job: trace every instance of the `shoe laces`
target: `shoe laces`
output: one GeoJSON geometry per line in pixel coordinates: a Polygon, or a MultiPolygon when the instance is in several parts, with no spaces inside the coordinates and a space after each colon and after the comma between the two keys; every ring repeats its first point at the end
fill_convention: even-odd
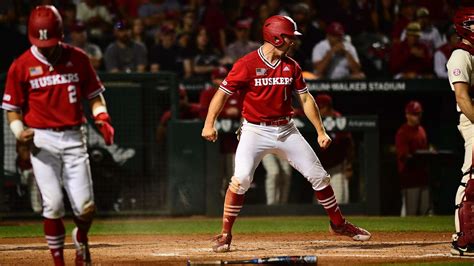
{"type": "Polygon", "coordinates": [[[214,237],[213,236],[213,241],[218,243],[219,244],[226,244],[228,243],[231,236],[228,234],[220,234],[218,235],[214,237]]]}
{"type": "Polygon", "coordinates": [[[339,229],[344,232],[345,232],[349,233],[353,235],[364,234],[363,231],[356,226],[352,224],[351,223],[346,221],[345,224],[344,224],[337,229],[339,229]]]}

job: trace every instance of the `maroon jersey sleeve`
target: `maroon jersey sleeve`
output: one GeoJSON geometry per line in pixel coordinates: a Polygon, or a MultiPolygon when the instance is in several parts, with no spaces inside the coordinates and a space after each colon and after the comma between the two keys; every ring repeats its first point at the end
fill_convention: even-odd
{"type": "Polygon", "coordinates": [[[82,57],[84,64],[84,75],[82,78],[83,82],[84,82],[82,87],[83,89],[83,94],[87,99],[91,99],[97,96],[105,90],[105,89],[99,77],[96,73],[92,66],[88,57],[84,53],[82,57]]]}
{"type": "Polygon", "coordinates": [[[242,60],[238,60],[234,65],[233,67],[227,76],[223,81],[220,86],[219,89],[225,92],[226,94],[231,95],[235,92],[244,87],[248,84],[249,77],[247,68],[244,61],[242,60]]]}
{"type": "Polygon", "coordinates": [[[2,108],[6,110],[13,111],[20,111],[24,103],[24,95],[25,93],[23,83],[21,79],[21,70],[18,65],[18,61],[14,61],[10,68],[8,72],[5,89],[3,97],[2,108]]]}
{"type": "Polygon", "coordinates": [[[308,89],[305,81],[302,74],[302,70],[300,66],[295,62],[295,68],[294,77],[293,88],[296,92],[296,93],[300,94],[308,92],[308,89]]]}

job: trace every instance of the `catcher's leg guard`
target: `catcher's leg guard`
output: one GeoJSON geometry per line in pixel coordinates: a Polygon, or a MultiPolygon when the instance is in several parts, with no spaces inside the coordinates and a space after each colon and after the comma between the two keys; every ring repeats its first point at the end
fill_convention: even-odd
{"type": "Polygon", "coordinates": [[[461,199],[460,203],[456,202],[457,203],[456,207],[457,217],[456,225],[457,233],[456,232],[457,238],[456,240],[459,247],[465,247],[469,244],[474,244],[474,179],[468,179],[466,183],[461,183],[456,196],[456,200],[461,199]]]}

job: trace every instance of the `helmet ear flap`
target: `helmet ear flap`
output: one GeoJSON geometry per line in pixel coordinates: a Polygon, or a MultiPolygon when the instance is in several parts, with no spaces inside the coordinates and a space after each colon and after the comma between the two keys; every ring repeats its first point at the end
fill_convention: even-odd
{"type": "Polygon", "coordinates": [[[275,47],[279,47],[283,45],[284,41],[282,36],[274,36],[274,42],[272,43],[275,47]]]}

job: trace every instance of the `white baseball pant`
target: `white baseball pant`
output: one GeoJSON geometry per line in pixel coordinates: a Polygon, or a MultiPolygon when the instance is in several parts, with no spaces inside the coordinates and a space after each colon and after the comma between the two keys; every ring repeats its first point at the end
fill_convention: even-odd
{"type": "Polygon", "coordinates": [[[65,212],[64,208],[62,187],[64,186],[70,201],[73,211],[76,216],[82,215],[86,209],[94,206],[93,189],[85,136],[83,130],[69,130],[56,132],[48,129],[34,129],[34,145],[37,147],[32,149],[31,161],[36,180],[42,196],[43,202],[43,216],[50,219],[55,219],[63,217],[65,212]]]}
{"type": "Polygon", "coordinates": [[[270,153],[278,154],[284,156],[294,168],[300,172],[312,185],[312,188],[317,191],[322,190],[330,184],[330,176],[322,166],[318,158],[312,148],[300,133],[292,120],[288,124],[280,126],[263,126],[254,124],[244,121],[240,140],[236,152],[234,176],[239,183],[236,194],[243,194],[249,189],[256,168],[264,156],[270,153]]]}

